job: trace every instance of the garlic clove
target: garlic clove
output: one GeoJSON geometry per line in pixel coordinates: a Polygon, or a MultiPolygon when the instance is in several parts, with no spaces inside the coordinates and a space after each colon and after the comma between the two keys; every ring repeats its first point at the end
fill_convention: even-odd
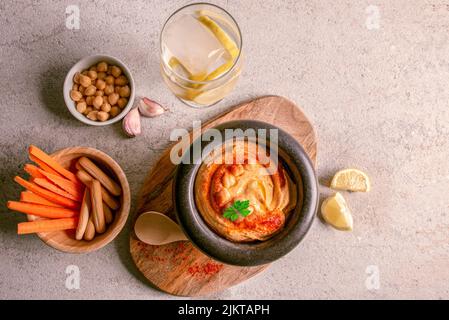
{"type": "Polygon", "coordinates": [[[145,97],[144,97],[139,101],[139,105],[138,108],[142,116],[147,117],[156,117],[164,113],[166,111],[165,110],[161,105],[156,102],[145,97]]]}
{"type": "Polygon", "coordinates": [[[140,116],[139,112],[137,108],[133,108],[124,118],[122,124],[123,129],[126,134],[130,137],[134,137],[141,134],[141,129],[140,116]]]}

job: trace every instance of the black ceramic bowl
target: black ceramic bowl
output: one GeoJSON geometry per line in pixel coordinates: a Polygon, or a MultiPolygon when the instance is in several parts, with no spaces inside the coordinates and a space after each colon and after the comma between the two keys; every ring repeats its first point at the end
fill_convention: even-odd
{"type": "MultiPolygon", "coordinates": [[[[227,264],[242,266],[252,266],[265,264],[274,261],[288,253],[298,245],[305,236],[313,222],[318,206],[318,186],[316,176],[312,162],[300,144],[291,136],[284,131],[270,124],[258,121],[246,120],[226,122],[214,128],[223,133],[228,129],[256,129],[263,129],[267,130],[278,129],[278,147],[279,158],[297,186],[299,196],[297,205],[290,214],[283,228],[271,238],[265,241],[242,243],[233,242],[224,238],[213,231],[206,223],[198,211],[195,203],[194,186],[197,173],[201,165],[201,161],[193,161],[199,159],[192,159],[193,145],[189,146],[191,151],[184,154],[183,163],[179,164],[175,176],[173,191],[176,216],[181,227],[187,236],[199,250],[214,259],[227,264]]],[[[201,151],[212,142],[201,141],[201,151]]]]}

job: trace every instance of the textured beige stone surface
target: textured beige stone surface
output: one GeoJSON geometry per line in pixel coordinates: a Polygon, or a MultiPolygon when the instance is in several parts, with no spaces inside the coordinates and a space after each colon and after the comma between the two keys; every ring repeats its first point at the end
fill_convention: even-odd
{"type": "MultiPolygon", "coordinates": [[[[71,1],[41,1],[1,1],[0,6],[0,69],[2,73],[0,89],[0,180],[1,190],[0,245],[0,298],[171,298],[147,286],[133,266],[128,251],[129,224],[115,241],[100,251],[84,255],[63,254],[46,246],[35,236],[18,237],[15,233],[17,223],[24,220],[24,216],[6,211],[5,200],[18,198],[20,188],[11,181],[27,161],[26,148],[31,142],[49,151],[76,145],[97,147],[114,157],[126,172],[134,197],[143,182],[144,174],[168,143],[171,130],[178,127],[190,127],[194,119],[206,120],[243,100],[267,94],[278,94],[289,98],[303,107],[314,123],[319,137],[318,174],[323,185],[338,168],[355,167],[365,170],[372,178],[373,188],[369,194],[344,194],[354,214],[354,230],[351,234],[335,231],[317,220],[305,241],[291,253],[275,263],[264,273],[238,286],[215,295],[211,298],[375,298],[449,298],[448,196],[449,184],[449,45],[448,40],[449,8],[440,1],[375,1],[380,14],[379,29],[367,28],[367,17],[374,17],[368,1],[215,1],[230,11],[238,21],[243,32],[246,68],[236,90],[220,104],[204,111],[187,108],[173,97],[163,83],[159,74],[158,39],[162,24],[169,14],[182,5],[185,1],[80,1],[81,29],[73,32],[65,27],[65,8],[71,1]],[[61,90],[65,73],[81,57],[96,53],[109,53],[122,59],[132,69],[137,85],[137,93],[156,99],[171,110],[161,118],[143,120],[143,135],[134,139],[125,138],[119,124],[102,128],[86,126],[74,119],[65,108],[61,90]],[[65,287],[67,265],[78,265],[81,273],[81,289],[69,291],[65,287]],[[366,283],[370,265],[379,270],[380,286],[379,290],[368,290],[366,283]]],[[[330,190],[322,186],[322,195],[330,194],[330,190]]]]}

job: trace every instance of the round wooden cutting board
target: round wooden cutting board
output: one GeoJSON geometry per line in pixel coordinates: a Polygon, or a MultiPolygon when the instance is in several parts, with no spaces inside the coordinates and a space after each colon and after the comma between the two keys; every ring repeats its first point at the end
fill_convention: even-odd
{"type": "MultiPolygon", "coordinates": [[[[180,296],[194,296],[205,295],[220,291],[242,282],[252,277],[265,269],[268,265],[253,267],[241,267],[222,264],[204,255],[189,242],[185,241],[159,246],[148,245],[138,240],[133,232],[131,232],[130,241],[130,251],[136,266],[154,286],[167,293],[180,296]]],[[[227,121],[244,119],[259,120],[273,124],[284,130],[297,139],[306,151],[313,162],[316,166],[317,142],[316,136],[313,126],[301,109],[292,102],[282,97],[274,96],[266,96],[239,105],[222,115],[208,122],[202,126],[203,130],[227,121]]],[[[166,214],[175,221],[172,200],[172,183],[176,166],[170,162],[170,146],[150,171],[142,188],[139,197],[134,221],[141,213],[152,210],[166,214]]]]}

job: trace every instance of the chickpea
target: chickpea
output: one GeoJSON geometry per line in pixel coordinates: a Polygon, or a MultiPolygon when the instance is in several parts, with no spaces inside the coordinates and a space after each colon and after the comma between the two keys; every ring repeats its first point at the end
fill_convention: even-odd
{"type": "Polygon", "coordinates": [[[103,97],[101,96],[96,96],[93,101],[93,105],[96,110],[100,109],[103,104],[103,97]]]}
{"type": "Polygon", "coordinates": [[[78,102],[78,103],[81,102],[85,102],[85,98],[83,96],[78,102]]]}
{"type": "Polygon", "coordinates": [[[95,94],[95,96],[104,96],[104,91],[100,90],[97,90],[95,94]]]}
{"type": "Polygon", "coordinates": [[[79,91],[79,85],[75,83],[74,83],[72,87],[72,90],[77,91],[79,91]]]}
{"type": "Polygon", "coordinates": [[[111,110],[111,106],[108,102],[104,101],[101,107],[101,110],[105,112],[110,112],[111,110]]]}
{"type": "Polygon", "coordinates": [[[86,104],[89,106],[93,105],[94,96],[93,98],[93,96],[90,96],[86,97],[86,104]]]}
{"type": "Polygon", "coordinates": [[[92,81],[91,78],[86,75],[82,74],[81,74],[79,78],[79,79],[81,86],[85,87],[86,88],[91,85],[92,81]]]}
{"type": "Polygon", "coordinates": [[[84,112],[82,113],[85,115],[89,114],[92,110],[93,112],[93,108],[89,106],[88,106],[84,112]]]}
{"type": "Polygon", "coordinates": [[[96,82],[96,87],[100,90],[104,90],[106,86],[106,82],[100,79],[99,78],[96,82]]]}
{"type": "Polygon", "coordinates": [[[99,111],[97,114],[97,118],[98,120],[103,122],[104,121],[108,120],[109,116],[109,113],[103,111],[99,111]]]}
{"type": "Polygon", "coordinates": [[[120,88],[118,94],[119,92],[120,97],[124,97],[126,98],[130,96],[130,88],[127,84],[126,86],[124,86],[120,88]]]}
{"type": "Polygon", "coordinates": [[[111,66],[111,74],[116,78],[120,76],[122,72],[122,71],[119,67],[115,66],[111,66]]]}
{"type": "Polygon", "coordinates": [[[121,75],[115,79],[114,84],[119,86],[123,86],[127,84],[128,84],[128,80],[125,75],[121,75]]]}
{"type": "Polygon", "coordinates": [[[113,106],[110,111],[111,118],[112,117],[114,117],[118,115],[121,111],[119,107],[115,106],[113,106]]]}
{"type": "Polygon", "coordinates": [[[98,72],[97,75],[97,79],[99,79],[104,80],[107,75],[105,72],[98,72]]]}
{"type": "Polygon", "coordinates": [[[110,75],[112,74],[112,66],[108,66],[107,74],[110,75]]]}
{"type": "Polygon", "coordinates": [[[76,106],[76,108],[78,112],[83,113],[86,111],[87,107],[87,106],[86,102],[78,102],[76,106]]]}
{"type": "Polygon", "coordinates": [[[88,73],[88,77],[92,79],[92,80],[96,80],[97,78],[97,73],[98,72],[89,70],[88,73]]]}
{"type": "Polygon", "coordinates": [[[70,91],[70,96],[73,101],[78,101],[82,98],[82,94],[79,91],[73,90],[70,91]]]}
{"type": "Polygon", "coordinates": [[[90,96],[94,95],[96,91],[96,87],[92,85],[91,85],[87,87],[84,92],[84,95],[89,96],[90,96]]]}
{"type": "Polygon", "coordinates": [[[78,91],[83,95],[84,95],[85,87],[84,87],[81,85],[79,85],[79,87],[78,91]]]}
{"type": "Polygon", "coordinates": [[[119,93],[120,87],[121,86],[115,86],[114,88],[114,92],[117,93],[119,93]]]}
{"type": "Polygon", "coordinates": [[[115,80],[115,78],[113,76],[109,75],[104,79],[106,83],[106,84],[111,85],[113,85],[115,80]]]}
{"type": "Polygon", "coordinates": [[[108,70],[108,66],[106,62],[103,61],[103,62],[98,63],[97,66],[97,70],[95,71],[102,72],[106,72],[108,70]]]}
{"type": "Polygon", "coordinates": [[[125,98],[121,98],[117,101],[117,105],[122,109],[127,105],[128,101],[129,100],[125,98]]]}
{"type": "Polygon", "coordinates": [[[233,165],[232,165],[230,169],[231,173],[235,176],[239,176],[243,174],[244,173],[244,169],[242,165],[240,164],[235,164],[233,165]]]}
{"type": "Polygon", "coordinates": [[[75,84],[80,84],[80,73],[78,72],[76,73],[75,74],[73,80],[75,84]]]}
{"type": "Polygon", "coordinates": [[[81,72],[81,74],[87,76],[87,74],[88,70],[85,70],[81,72]]]}
{"type": "Polygon", "coordinates": [[[91,120],[96,121],[97,119],[97,117],[98,111],[92,110],[94,111],[92,111],[87,114],[87,118],[91,120]]]}
{"type": "Polygon", "coordinates": [[[104,93],[107,95],[111,95],[109,94],[114,93],[114,87],[111,83],[110,85],[106,85],[104,89],[104,93]]]}
{"type": "Polygon", "coordinates": [[[117,103],[119,99],[119,95],[117,93],[113,93],[108,96],[108,101],[111,105],[111,106],[116,104],[117,103]]]}
{"type": "MultiPolygon", "coordinates": [[[[236,182],[236,180],[235,176],[227,172],[222,176],[221,181],[222,183],[225,188],[229,188],[233,186],[236,182]]],[[[258,183],[260,182],[255,182],[258,183]]]]}
{"type": "Polygon", "coordinates": [[[219,206],[223,206],[228,203],[231,199],[231,195],[228,189],[224,188],[222,189],[216,193],[215,193],[214,197],[216,201],[219,206]]]}

